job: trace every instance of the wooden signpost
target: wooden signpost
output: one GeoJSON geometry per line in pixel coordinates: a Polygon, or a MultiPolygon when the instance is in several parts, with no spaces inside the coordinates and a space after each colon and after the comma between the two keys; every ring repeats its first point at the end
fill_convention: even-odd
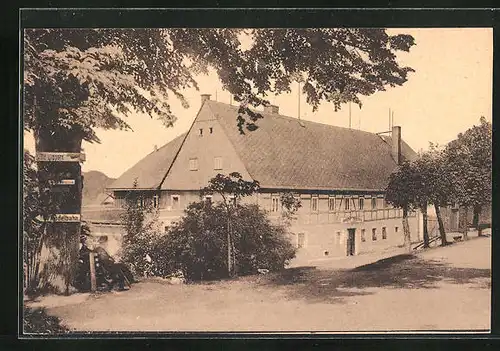
{"type": "Polygon", "coordinates": [[[36,161],[39,162],[81,162],[85,161],[85,153],[60,152],[36,152],[36,161]]]}
{"type": "Polygon", "coordinates": [[[81,215],[79,214],[55,214],[54,217],[54,221],[57,222],[72,223],[76,223],[81,221],[81,215]]]}
{"type": "MultiPolygon", "coordinates": [[[[38,151],[35,156],[35,160],[39,165],[39,170],[42,175],[41,180],[53,195],[54,199],[60,202],[60,211],[65,213],[54,214],[48,221],[60,223],[61,228],[68,236],[68,240],[72,240],[79,237],[81,229],[81,169],[79,163],[84,162],[86,158],[84,153],[78,152],[42,152],[38,151]]],[[[95,262],[93,252],[90,256],[91,291],[96,291],[95,262]]],[[[69,286],[66,282],[66,292],[68,293],[69,286]]],[[[69,261],[67,265],[72,265],[69,261]]],[[[71,149],[71,145],[67,147],[71,149]]],[[[77,151],[75,146],[74,151],[77,151]]]]}
{"type": "Polygon", "coordinates": [[[53,180],[49,180],[49,184],[52,185],[75,185],[75,183],[76,183],[74,179],[64,179],[57,181],[53,180]]]}

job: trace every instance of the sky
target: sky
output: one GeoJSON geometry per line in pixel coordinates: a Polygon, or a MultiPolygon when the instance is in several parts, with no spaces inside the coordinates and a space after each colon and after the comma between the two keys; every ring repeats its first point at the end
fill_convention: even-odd
{"type": "MultiPolygon", "coordinates": [[[[351,104],[351,128],[375,133],[389,130],[389,108],[394,114],[394,125],[401,126],[403,139],[416,151],[426,150],[431,142],[443,145],[454,139],[458,134],[479,123],[481,115],[491,122],[492,114],[493,51],[492,28],[388,29],[389,34],[405,33],[414,36],[416,44],[408,53],[398,53],[398,62],[402,65],[411,67],[416,71],[409,74],[408,80],[403,86],[392,88],[362,98],[362,108],[355,104],[351,104]]],[[[187,109],[183,108],[178,101],[172,100],[171,105],[178,118],[173,127],[167,128],[159,121],[143,114],[134,114],[125,118],[134,131],[98,130],[97,135],[102,140],[100,144],[83,143],[86,160],[82,166],[83,171],[99,170],[110,177],[118,177],[157,147],[161,147],[177,136],[187,131],[196,116],[201,104],[201,94],[212,94],[211,99],[230,104],[230,95],[222,87],[215,74],[198,76],[199,90],[193,89],[182,91],[191,106],[187,109]]],[[[281,114],[297,118],[300,103],[301,119],[349,128],[349,105],[345,105],[336,113],[331,103],[323,103],[315,113],[305,100],[305,96],[300,96],[297,83],[291,93],[269,98],[272,103],[279,106],[281,114]]],[[[34,142],[32,136],[25,133],[24,146],[34,153],[34,142]]]]}

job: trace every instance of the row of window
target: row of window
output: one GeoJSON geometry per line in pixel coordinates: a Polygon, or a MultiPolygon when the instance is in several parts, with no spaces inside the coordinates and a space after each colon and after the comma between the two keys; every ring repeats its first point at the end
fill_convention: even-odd
{"type": "MultiPolygon", "coordinates": [[[[306,240],[305,233],[298,233],[297,248],[301,248],[305,247],[306,244],[306,240]]],[[[377,241],[377,228],[372,228],[372,235],[371,240],[373,241],[377,241]]],[[[365,229],[361,229],[361,242],[366,242],[366,231],[365,229]]],[[[386,227],[382,227],[382,240],[386,240],[387,238],[387,231],[386,227]]],[[[337,233],[337,242],[340,242],[341,233],[339,230],[337,233]]],[[[397,234],[399,230],[400,229],[396,226],[394,229],[394,233],[397,234]]]]}
{"type": "MultiPolygon", "coordinates": [[[[189,170],[192,171],[197,171],[199,168],[198,162],[198,158],[190,158],[189,161],[189,170]]],[[[222,157],[221,157],[217,156],[219,157],[214,157],[214,170],[222,170],[222,157]]]]}
{"type": "MultiPolygon", "coordinates": [[[[328,207],[330,212],[332,212],[343,209],[344,211],[357,210],[365,210],[365,197],[355,198],[340,198],[330,197],[328,200],[328,207]]],[[[271,212],[278,212],[280,209],[280,200],[276,197],[272,197],[271,202],[271,212]]],[[[311,212],[319,212],[319,197],[311,197],[311,212]]],[[[371,197],[371,210],[377,209],[377,197],[371,197]]],[[[384,200],[384,207],[389,207],[388,203],[384,200]]]]}
{"type": "MultiPolygon", "coordinates": [[[[377,241],[377,228],[372,228],[372,241],[377,241]]],[[[365,229],[361,229],[361,242],[366,242],[366,233],[365,229]]],[[[387,231],[386,227],[382,227],[382,238],[383,240],[387,239],[387,231]]],[[[398,233],[399,228],[396,226],[394,229],[394,233],[398,233]]]]}

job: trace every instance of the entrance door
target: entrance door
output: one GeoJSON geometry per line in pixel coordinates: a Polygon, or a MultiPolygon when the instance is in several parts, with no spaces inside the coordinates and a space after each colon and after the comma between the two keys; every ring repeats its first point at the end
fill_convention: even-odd
{"type": "Polygon", "coordinates": [[[351,256],[355,255],[355,228],[348,228],[347,248],[347,256],[351,256]]]}

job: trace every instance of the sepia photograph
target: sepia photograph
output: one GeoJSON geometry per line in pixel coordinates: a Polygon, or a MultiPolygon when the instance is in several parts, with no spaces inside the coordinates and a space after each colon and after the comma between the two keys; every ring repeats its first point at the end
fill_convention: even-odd
{"type": "Polygon", "coordinates": [[[114,332],[201,333],[491,333],[491,257],[493,28],[164,28],[22,28],[21,45],[22,208],[20,259],[22,263],[22,335],[61,336],[114,332]]]}

